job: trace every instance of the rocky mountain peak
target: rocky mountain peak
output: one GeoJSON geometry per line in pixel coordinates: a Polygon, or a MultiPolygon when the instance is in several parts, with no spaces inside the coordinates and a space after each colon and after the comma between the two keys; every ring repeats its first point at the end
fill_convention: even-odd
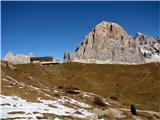
{"type": "Polygon", "coordinates": [[[143,54],[144,58],[145,58],[145,62],[160,62],[160,42],[154,38],[150,36],[145,35],[141,33],[139,34],[138,32],[134,38],[136,45],[139,46],[140,49],[142,54],[143,54]]]}
{"type": "Polygon", "coordinates": [[[3,60],[13,64],[17,64],[26,63],[30,63],[30,57],[33,57],[33,54],[25,55],[21,54],[17,54],[14,56],[15,55],[11,52],[8,52],[6,56],[5,56],[3,60]]]}
{"type": "Polygon", "coordinates": [[[4,59],[8,59],[14,57],[13,52],[9,51],[5,57],[4,59]]]}
{"type": "Polygon", "coordinates": [[[138,32],[137,31],[136,36],[143,36],[144,34],[140,32],[138,32]]]}
{"type": "Polygon", "coordinates": [[[65,61],[75,62],[94,63],[143,63],[144,60],[139,48],[136,44],[133,38],[130,36],[128,34],[121,26],[115,23],[108,22],[102,21],[101,23],[97,24],[95,28],[86,36],[85,37],[83,41],[76,50],[75,53],[70,53],[72,52],[65,53],[65,61]]]}
{"type": "Polygon", "coordinates": [[[108,38],[119,39],[123,38],[125,39],[129,37],[130,37],[126,31],[119,25],[115,23],[102,21],[101,23],[97,24],[93,31],[92,30],[93,34],[104,37],[108,38]]]}

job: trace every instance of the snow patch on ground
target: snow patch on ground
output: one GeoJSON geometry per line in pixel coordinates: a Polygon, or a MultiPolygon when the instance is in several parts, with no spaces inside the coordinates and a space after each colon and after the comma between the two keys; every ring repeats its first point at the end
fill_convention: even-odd
{"type": "Polygon", "coordinates": [[[56,101],[58,101],[64,103],[68,103],[78,105],[83,108],[90,108],[92,107],[87,104],[83,102],[78,101],[72,98],[70,98],[66,96],[61,96],[61,98],[56,101]]]}
{"type": "MultiPolygon", "coordinates": [[[[1,102],[1,112],[0,119],[5,118],[3,119],[10,118],[26,118],[24,119],[30,118],[37,119],[37,117],[43,117],[43,113],[54,114],[56,115],[71,116],[82,118],[91,118],[95,115],[92,113],[88,111],[90,110],[81,109],[75,110],[77,109],[67,107],[61,103],[64,103],[68,100],[64,99],[60,100],[61,99],[53,100],[39,100],[39,102],[27,102],[27,101],[16,96],[6,96],[2,95],[0,96],[1,102]],[[75,113],[78,111],[79,113],[75,113]],[[80,112],[82,114],[79,114],[80,112]]],[[[77,101],[73,99],[70,99],[72,103],[81,105],[81,107],[88,107],[89,105],[84,104],[77,101]]],[[[54,118],[57,119],[59,118],[54,118]]]]}

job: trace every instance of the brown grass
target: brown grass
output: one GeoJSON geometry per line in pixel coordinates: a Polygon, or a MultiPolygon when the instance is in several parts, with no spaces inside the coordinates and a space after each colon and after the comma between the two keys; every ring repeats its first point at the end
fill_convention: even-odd
{"type": "MultiPolygon", "coordinates": [[[[54,86],[62,86],[65,88],[67,87],[78,88],[81,90],[98,94],[104,97],[108,97],[115,96],[122,103],[128,106],[133,103],[141,105],[141,109],[145,109],[159,111],[160,105],[160,64],[156,63],[147,64],[139,65],[112,65],[108,64],[104,65],[92,64],[68,63],[64,63],[66,64],[61,64],[53,66],[43,66],[36,64],[26,64],[16,65],[16,69],[14,71],[7,68],[2,67],[2,73],[4,72],[9,75],[15,78],[19,81],[39,87],[43,88],[46,86],[50,88],[54,86]],[[34,80],[27,77],[32,76],[34,80]]],[[[24,93],[13,88],[5,89],[5,82],[2,81],[2,94],[20,94],[25,97],[24,93]]],[[[33,97],[34,94],[29,97],[33,97]]],[[[30,92],[28,89],[28,93],[30,92]]],[[[34,93],[37,94],[39,93],[34,93]]]]}

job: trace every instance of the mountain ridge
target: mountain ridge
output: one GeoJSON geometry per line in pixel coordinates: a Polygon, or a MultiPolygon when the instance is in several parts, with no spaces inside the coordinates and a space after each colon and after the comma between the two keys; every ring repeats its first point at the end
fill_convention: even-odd
{"type": "MultiPolygon", "coordinates": [[[[145,35],[141,32],[137,32],[135,36],[133,37],[129,35],[125,29],[121,26],[119,24],[110,22],[102,21],[102,22],[98,24],[85,36],[83,41],[78,46],[75,51],[76,52],[71,52],[69,51],[64,53],[64,62],[76,62],[85,63],[106,64],[142,64],[154,62],[160,62],[160,40],[156,39],[151,36],[145,35]]],[[[33,57],[32,53],[28,55],[18,54],[14,56],[12,52],[8,52],[8,53],[4,58],[3,60],[11,63],[16,64],[30,63],[30,57],[33,57]]]]}
{"type": "Polygon", "coordinates": [[[5,57],[4,56],[3,60],[9,62],[10,63],[17,64],[30,63],[30,57],[31,57],[35,56],[31,53],[27,54],[29,55],[18,54],[14,55],[13,52],[9,51],[5,57]]]}
{"type": "Polygon", "coordinates": [[[64,61],[67,62],[76,62],[89,63],[93,63],[108,64],[106,63],[115,64],[140,64],[150,62],[160,62],[160,44],[157,40],[152,37],[149,37],[139,32],[138,31],[135,37],[131,37],[123,27],[122,27],[116,23],[102,21],[101,23],[97,24],[95,28],[92,31],[87,34],[81,44],[76,48],[75,52],[66,52],[64,55],[64,61]],[[143,48],[138,41],[140,40],[138,39],[146,39],[143,41],[150,41],[154,40],[154,44],[152,42],[150,46],[157,46],[152,48],[152,49],[156,48],[156,51],[152,50],[152,52],[159,51],[155,53],[157,54],[155,56],[153,52],[153,54],[149,56],[151,57],[146,58],[144,54],[147,54],[141,51],[142,47],[143,48]]]}

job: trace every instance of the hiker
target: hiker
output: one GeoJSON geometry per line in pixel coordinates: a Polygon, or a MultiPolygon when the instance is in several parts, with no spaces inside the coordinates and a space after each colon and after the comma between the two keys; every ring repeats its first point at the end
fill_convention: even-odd
{"type": "Polygon", "coordinates": [[[131,109],[130,107],[131,112],[133,115],[137,115],[136,111],[136,107],[132,104],[131,105],[131,109]]]}

